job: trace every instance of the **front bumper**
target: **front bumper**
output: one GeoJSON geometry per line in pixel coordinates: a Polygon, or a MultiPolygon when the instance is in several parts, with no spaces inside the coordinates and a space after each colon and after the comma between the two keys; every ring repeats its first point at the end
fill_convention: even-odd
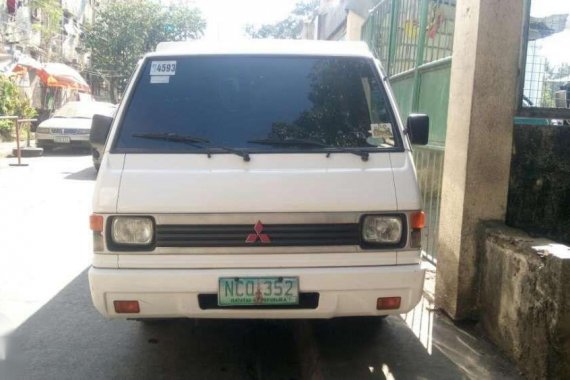
{"type": "Polygon", "coordinates": [[[70,135],[55,135],[39,133],[36,133],[36,145],[42,147],[54,147],[75,146],[90,147],[89,134],[83,135],[72,134],[70,135]],[[69,143],[60,143],[54,141],[55,137],[69,137],[70,141],[69,143]]]}
{"type": "Polygon", "coordinates": [[[90,288],[93,302],[98,311],[106,317],[115,318],[323,318],[350,316],[374,316],[404,313],[412,309],[421,299],[425,271],[418,264],[413,265],[365,267],[331,268],[227,269],[101,269],[92,267],[89,271],[90,288]],[[217,294],[219,277],[249,277],[281,276],[298,276],[300,293],[318,293],[318,305],[312,309],[204,309],[199,306],[198,295],[208,295],[217,294]],[[138,300],[140,305],[140,314],[116,314],[112,302],[116,300],[138,300]],[[397,297],[401,297],[401,308],[396,310],[376,310],[376,301],[378,297],[397,297]]]}

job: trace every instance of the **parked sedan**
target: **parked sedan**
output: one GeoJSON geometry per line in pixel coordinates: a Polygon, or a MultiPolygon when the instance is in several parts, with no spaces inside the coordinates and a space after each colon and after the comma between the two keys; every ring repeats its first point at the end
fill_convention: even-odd
{"type": "Polygon", "coordinates": [[[43,148],[47,151],[57,147],[75,147],[90,148],[89,137],[92,118],[94,114],[112,115],[116,107],[112,103],[83,101],[85,102],[69,102],[55,112],[51,118],[44,121],[39,125],[36,131],[36,145],[43,148]]]}

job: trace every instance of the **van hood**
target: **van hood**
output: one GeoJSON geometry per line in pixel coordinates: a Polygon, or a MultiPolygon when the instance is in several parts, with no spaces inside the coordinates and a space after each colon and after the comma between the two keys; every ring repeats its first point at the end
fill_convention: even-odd
{"type": "Polygon", "coordinates": [[[327,159],[326,154],[252,154],[250,162],[244,162],[242,158],[232,154],[215,154],[208,158],[206,154],[131,154],[121,155],[107,154],[102,164],[103,168],[98,183],[99,189],[118,187],[118,191],[96,191],[94,206],[95,212],[142,213],[148,214],[167,213],[228,213],[389,211],[419,208],[419,195],[409,152],[396,153],[374,153],[366,162],[356,155],[344,153],[331,154],[327,159]],[[403,198],[410,200],[399,205],[396,189],[398,182],[406,194],[403,198]],[[115,210],[104,210],[111,205],[111,198],[115,198],[116,204],[115,210]],[[392,159],[398,163],[399,168],[392,168],[392,159]],[[120,180],[116,175],[121,171],[120,180]]]}

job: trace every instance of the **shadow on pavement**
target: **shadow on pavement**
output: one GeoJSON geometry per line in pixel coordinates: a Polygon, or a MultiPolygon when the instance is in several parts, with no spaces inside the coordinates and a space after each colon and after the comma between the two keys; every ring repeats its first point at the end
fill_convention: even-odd
{"type": "Polygon", "coordinates": [[[457,365],[448,359],[436,348],[430,356],[417,338],[398,317],[390,317],[382,321],[373,319],[357,320],[351,318],[328,321],[314,321],[315,339],[319,348],[322,372],[325,379],[362,379],[366,378],[383,379],[456,379],[467,378],[457,365]]]}
{"type": "Polygon", "coordinates": [[[0,361],[0,378],[5,379],[197,379],[283,379],[288,380],[300,378],[296,363],[295,348],[292,332],[293,321],[219,320],[174,320],[169,322],[146,325],[135,321],[107,320],[98,314],[90,302],[86,271],[81,274],[41,309],[9,336],[6,362],[0,361]]]}
{"type": "Polygon", "coordinates": [[[64,179],[71,180],[87,180],[92,181],[96,180],[97,174],[96,170],[92,167],[89,167],[75,173],[71,173],[65,176],[64,179]]]}
{"type": "Polygon", "coordinates": [[[91,154],[90,150],[86,148],[58,148],[51,150],[44,150],[43,157],[67,157],[82,156],[86,156],[91,154]]]}
{"type": "Polygon", "coordinates": [[[433,346],[428,350],[404,321],[395,315],[384,320],[347,318],[328,321],[313,321],[315,341],[319,351],[323,378],[328,379],[410,379],[520,379],[519,375],[511,364],[503,359],[489,344],[458,328],[443,316],[438,316],[434,319],[433,330],[433,346]]]}
{"type": "Polygon", "coordinates": [[[161,323],[149,324],[134,321],[108,320],[99,315],[91,303],[85,270],[42,308],[11,334],[8,341],[6,361],[2,362],[0,356],[0,378],[13,379],[222,379],[283,379],[288,380],[305,378],[344,379],[419,379],[516,378],[508,373],[492,373],[488,376],[478,377],[464,363],[477,359],[470,366],[483,366],[481,355],[471,352],[475,346],[469,344],[467,336],[446,328],[444,321],[434,320],[434,342],[429,351],[400,317],[393,316],[384,320],[355,318],[303,322],[282,320],[174,320],[161,323]],[[306,326],[306,333],[299,333],[299,326],[306,326]]]}
{"type": "MultiPolygon", "coordinates": [[[[41,156],[29,157],[22,155],[22,159],[28,159],[33,158],[35,159],[43,157],[80,157],[87,156],[91,155],[91,151],[89,149],[69,148],[57,148],[53,150],[45,150],[41,156]]],[[[10,152],[5,154],[5,158],[16,158],[17,156],[13,154],[10,149],[10,152]]],[[[0,155],[0,158],[2,158],[2,155],[0,155]]]]}

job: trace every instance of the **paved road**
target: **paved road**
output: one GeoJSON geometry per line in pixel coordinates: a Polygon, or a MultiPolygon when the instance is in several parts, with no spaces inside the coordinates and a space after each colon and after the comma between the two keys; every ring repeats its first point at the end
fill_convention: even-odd
{"type": "Polygon", "coordinates": [[[433,312],[431,303],[426,299],[411,313],[403,317],[391,317],[385,320],[279,321],[176,320],[168,323],[149,325],[133,321],[109,321],[100,316],[91,305],[86,275],[91,247],[87,223],[95,175],[88,156],[57,154],[53,156],[25,160],[31,164],[28,168],[8,168],[6,159],[0,161],[0,232],[0,329],[11,330],[4,347],[0,337],[0,379],[312,379],[404,379],[517,378],[516,371],[470,328],[460,329],[433,312]]]}
{"type": "Polygon", "coordinates": [[[90,157],[85,155],[56,153],[52,156],[22,160],[26,163],[30,163],[28,167],[9,167],[8,163],[15,163],[15,159],[0,159],[0,332],[16,327],[52,297],[89,264],[91,248],[90,231],[86,228],[91,207],[90,199],[96,174],[90,163],[90,157]]]}

